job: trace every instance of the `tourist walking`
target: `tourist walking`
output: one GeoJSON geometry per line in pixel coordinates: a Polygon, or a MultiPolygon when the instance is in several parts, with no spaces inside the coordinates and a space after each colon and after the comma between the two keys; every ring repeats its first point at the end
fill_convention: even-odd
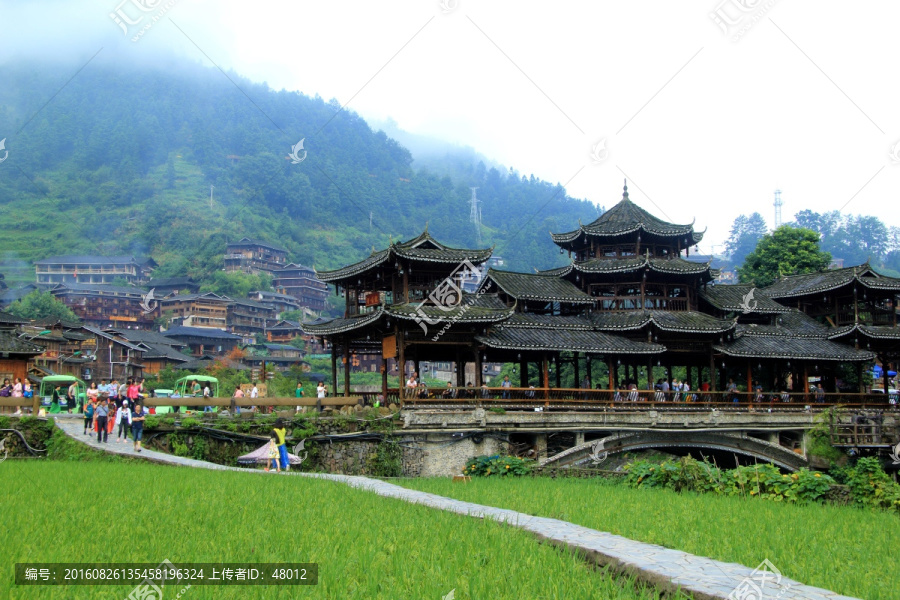
{"type": "Polygon", "coordinates": [[[89,435],[89,430],[92,426],[96,404],[96,402],[88,402],[85,406],[83,411],[84,417],[84,435],[89,435]]]}
{"type": "Polygon", "coordinates": [[[822,386],[821,382],[817,384],[815,391],[815,401],[818,403],[825,403],[825,391],[822,386]]]}
{"type": "Polygon", "coordinates": [[[121,407],[116,411],[115,423],[118,427],[116,442],[127,442],[127,434],[132,425],[132,414],[129,408],[129,403],[127,399],[123,399],[121,407]]]}
{"type": "Polygon", "coordinates": [[[90,387],[86,391],[86,402],[96,402],[100,395],[101,391],[95,382],[91,382],[90,387]]]}
{"type": "Polygon", "coordinates": [[[107,431],[109,411],[108,400],[107,398],[101,398],[100,403],[96,408],[94,412],[94,419],[98,435],[98,443],[108,443],[108,431],[107,431]]]}
{"type": "MultiPolygon", "coordinates": [[[[301,398],[305,397],[304,389],[303,386],[302,382],[298,382],[297,384],[297,388],[295,390],[295,398],[301,398]]],[[[301,406],[297,405],[297,411],[301,411],[301,406]]]]}
{"type": "Polygon", "coordinates": [[[320,381],[317,385],[317,400],[316,409],[318,412],[322,412],[322,405],[327,393],[326,388],[324,382],[320,381]]]}
{"type": "Polygon", "coordinates": [[[141,447],[143,427],[146,417],[146,413],[139,402],[134,405],[134,409],[131,414],[131,425],[132,435],[134,442],[134,450],[139,453],[142,451],[141,447]]]}
{"type": "Polygon", "coordinates": [[[265,469],[266,473],[270,471],[270,467],[275,467],[276,472],[280,472],[279,463],[279,451],[274,434],[270,439],[268,447],[267,460],[265,469]]]}
{"type": "Polygon", "coordinates": [[[738,389],[733,379],[729,379],[728,385],[727,385],[725,390],[726,394],[726,398],[728,395],[732,396],[733,403],[739,403],[738,389]]]}
{"type": "Polygon", "coordinates": [[[503,389],[501,396],[502,399],[510,399],[510,394],[511,382],[509,376],[505,374],[503,381],[501,382],[501,386],[503,389]]]}
{"type": "Polygon", "coordinates": [[[232,414],[239,415],[241,411],[238,401],[239,400],[244,398],[244,393],[239,384],[233,393],[230,405],[231,410],[232,414]]]}
{"type": "Polygon", "coordinates": [[[273,429],[273,433],[276,439],[281,469],[288,471],[289,469],[289,460],[286,445],[286,430],[283,419],[277,418],[273,429]]]}
{"type": "Polygon", "coordinates": [[[14,383],[12,387],[11,396],[20,398],[23,397],[23,386],[20,378],[16,378],[14,383]]]}

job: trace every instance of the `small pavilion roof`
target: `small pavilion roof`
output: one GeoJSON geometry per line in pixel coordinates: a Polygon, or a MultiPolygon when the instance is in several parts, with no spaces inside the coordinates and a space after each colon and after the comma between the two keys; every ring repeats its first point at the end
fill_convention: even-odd
{"type": "Polygon", "coordinates": [[[823,293],[844,287],[857,282],[866,288],[892,291],[900,293],[900,279],[880,275],[866,263],[862,265],[831,270],[816,273],[786,276],[761,290],[772,299],[790,298],[823,293]]]}
{"type": "Polygon", "coordinates": [[[503,292],[519,301],[534,301],[557,302],[580,304],[594,304],[594,299],[569,281],[550,275],[533,274],[513,272],[489,269],[484,282],[482,284],[482,288],[492,282],[503,292]]]}
{"type": "Polygon", "coordinates": [[[663,353],[666,347],[658,344],[630,340],[616,335],[598,331],[589,331],[577,329],[546,329],[523,327],[499,326],[476,339],[490,348],[508,350],[539,351],[572,351],[599,354],[636,354],[643,355],[663,353]]]}
{"type": "Polygon", "coordinates": [[[727,312],[734,312],[772,314],[789,312],[793,309],[784,306],[769,297],[760,290],[750,285],[719,285],[707,286],[700,289],[700,297],[717,309],[727,312]]]}
{"type": "Polygon", "coordinates": [[[324,336],[340,334],[359,329],[376,322],[384,315],[384,308],[379,306],[377,309],[369,313],[354,315],[350,317],[334,319],[317,323],[307,323],[303,324],[303,329],[305,333],[317,336],[324,336]]]}
{"type": "Polygon", "coordinates": [[[435,240],[426,229],[423,233],[408,241],[396,243],[391,242],[388,248],[378,251],[374,251],[366,258],[359,262],[334,270],[317,272],[318,278],[322,281],[332,283],[338,283],[343,280],[356,277],[362,273],[396,258],[413,261],[457,265],[467,261],[475,265],[481,264],[489,259],[493,250],[489,248],[485,249],[462,249],[449,247],[435,240]]]}
{"type": "Polygon", "coordinates": [[[900,340],[900,326],[896,327],[890,326],[877,326],[861,324],[853,324],[834,329],[829,332],[828,338],[833,340],[838,339],[858,336],[875,340],[900,340]]]}
{"type": "Polygon", "coordinates": [[[460,304],[450,307],[438,306],[429,304],[413,303],[396,304],[385,307],[385,312],[389,315],[400,319],[423,320],[427,323],[437,321],[460,323],[496,323],[509,318],[515,311],[515,306],[508,307],[494,294],[463,294],[460,304]]]}
{"type": "Polygon", "coordinates": [[[553,241],[560,246],[568,246],[583,236],[588,237],[616,237],[638,232],[646,233],[652,236],[667,238],[687,238],[689,242],[688,246],[698,243],[703,237],[703,232],[694,232],[693,223],[684,225],[675,224],[664,221],[656,217],[632,202],[629,198],[626,184],[622,200],[588,225],[579,225],[578,229],[567,233],[551,234],[553,241]]]}
{"type": "Polygon", "coordinates": [[[826,325],[821,323],[797,309],[793,309],[777,316],[773,325],[752,324],[738,324],[737,328],[738,334],[750,334],[759,336],[780,337],[797,337],[819,339],[827,339],[832,329],[826,325]]]}
{"type": "Polygon", "coordinates": [[[11,354],[17,354],[38,355],[44,353],[44,348],[38,345],[10,333],[6,332],[0,332],[0,352],[11,354]]]}
{"type": "Polygon", "coordinates": [[[713,346],[716,350],[732,357],[751,358],[813,360],[847,362],[859,362],[875,360],[875,356],[872,352],[857,350],[851,347],[824,339],[815,339],[798,337],[746,334],[738,337],[733,341],[727,344],[713,346]]]}
{"type": "Polygon", "coordinates": [[[691,311],[639,310],[635,311],[595,311],[591,316],[591,320],[597,329],[605,331],[630,331],[642,329],[651,324],[661,331],[672,332],[701,334],[714,333],[723,333],[733,330],[737,324],[732,320],[720,319],[701,312],[691,311]]]}

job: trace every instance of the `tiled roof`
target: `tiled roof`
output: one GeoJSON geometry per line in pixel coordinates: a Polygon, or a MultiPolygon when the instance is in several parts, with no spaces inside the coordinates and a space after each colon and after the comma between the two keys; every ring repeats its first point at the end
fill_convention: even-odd
{"type": "Polygon", "coordinates": [[[823,293],[846,286],[856,281],[866,288],[890,290],[900,292],[900,279],[881,276],[866,263],[862,265],[809,274],[786,276],[769,286],[762,289],[765,294],[774,299],[795,297],[823,293]]]}
{"type": "Polygon", "coordinates": [[[605,331],[624,331],[641,329],[650,323],[662,331],[688,333],[722,333],[735,329],[735,320],[719,319],[704,313],[693,311],[680,311],[646,310],[644,311],[618,311],[614,312],[596,311],[591,315],[592,321],[597,329],[605,331]]]}
{"type": "Polygon", "coordinates": [[[686,260],[679,257],[665,258],[638,256],[623,258],[595,258],[573,263],[573,269],[585,273],[598,273],[609,274],[623,272],[631,272],[645,268],[658,273],[684,275],[708,273],[710,269],[710,262],[703,263],[686,260]]]}
{"type": "Polygon", "coordinates": [[[820,323],[797,309],[792,309],[788,312],[780,314],[775,318],[775,325],[739,324],[737,328],[739,334],[745,333],[760,336],[796,337],[823,339],[827,338],[831,330],[828,326],[820,323]]]}
{"type": "Polygon", "coordinates": [[[263,241],[253,239],[245,237],[237,242],[227,244],[228,246],[249,245],[253,245],[262,247],[281,252],[286,252],[286,250],[282,248],[263,241]]]}
{"type": "Polygon", "coordinates": [[[353,316],[346,318],[339,318],[319,323],[308,323],[303,325],[304,332],[312,335],[321,336],[325,336],[338,334],[362,328],[379,320],[384,315],[384,307],[379,307],[372,312],[353,316]]]}
{"type": "Polygon", "coordinates": [[[173,302],[180,302],[200,300],[215,302],[231,302],[232,300],[228,296],[220,295],[210,292],[203,293],[179,294],[169,295],[159,301],[168,303],[173,302]]]}
{"type": "Polygon", "coordinates": [[[500,326],[491,330],[488,334],[475,338],[490,348],[511,350],[564,351],[573,351],[600,354],[660,354],[666,349],[662,345],[630,340],[616,335],[595,331],[556,329],[542,329],[500,326]]]}
{"type": "Polygon", "coordinates": [[[893,340],[900,340],[900,326],[896,327],[888,326],[876,326],[860,324],[846,326],[831,330],[828,334],[828,339],[836,339],[859,335],[865,338],[893,340]]]}
{"type": "Polygon", "coordinates": [[[753,285],[713,285],[700,288],[700,297],[717,309],[727,312],[758,313],[765,314],[790,312],[791,309],[780,304],[770,298],[753,285]]]}
{"type": "Polygon", "coordinates": [[[0,311],[0,324],[9,325],[14,325],[27,324],[31,322],[27,319],[24,319],[4,311],[0,311]]]}
{"type": "Polygon", "coordinates": [[[207,338],[240,340],[241,337],[219,329],[198,327],[180,326],[175,326],[162,333],[167,337],[174,337],[178,336],[207,338]]]}
{"type": "Polygon", "coordinates": [[[175,287],[179,286],[194,287],[200,285],[194,281],[189,277],[173,277],[171,278],[152,278],[148,284],[148,287],[175,287]]]}
{"type": "Polygon", "coordinates": [[[184,347],[183,343],[174,339],[167,337],[160,333],[153,331],[112,328],[106,330],[114,333],[134,343],[161,344],[173,346],[184,347]]]}
{"type": "Polygon", "coordinates": [[[435,306],[430,304],[410,303],[390,305],[385,307],[385,312],[391,316],[402,319],[423,320],[427,323],[436,321],[460,323],[495,323],[509,318],[515,311],[515,307],[508,307],[494,294],[464,294],[459,304],[452,307],[435,306]]]}
{"type": "Polygon", "coordinates": [[[167,344],[161,344],[145,342],[140,343],[147,348],[143,355],[142,360],[155,359],[159,358],[181,362],[187,362],[192,358],[182,353],[172,346],[167,344]]]}
{"type": "Polygon", "coordinates": [[[543,315],[528,313],[515,313],[503,323],[504,327],[552,329],[592,330],[593,326],[589,318],[581,315],[565,316],[547,315],[543,315]]]}
{"type": "Polygon", "coordinates": [[[468,261],[476,265],[485,262],[491,255],[493,249],[464,249],[452,248],[442,244],[430,236],[426,229],[422,234],[405,242],[391,243],[387,249],[372,252],[370,256],[361,261],[336,270],[322,271],[317,273],[320,280],[327,282],[338,282],[345,279],[354,277],[395,257],[410,260],[454,265],[468,261]]]}
{"type": "Polygon", "coordinates": [[[498,288],[510,296],[518,300],[532,300],[550,302],[559,302],[583,304],[593,304],[594,299],[569,281],[553,276],[511,272],[489,269],[482,287],[489,281],[495,283],[498,288]]]}
{"type": "Polygon", "coordinates": [[[715,349],[729,356],[747,358],[765,358],[853,362],[869,361],[874,360],[875,355],[870,352],[857,350],[853,348],[824,339],[817,339],[783,336],[765,336],[744,334],[738,337],[733,341],[727,344],[714,346],[715,349]]]}
{"type": "Polygon", "coordinates": [[[703,233],[694,231],[693,224],[682,225],[665,222],[630,201],[626,187],[621,201],[588,225],[580,225],[579,229],[567,233],[557,234],[551,234],[553,241],[558,244],[566,244],[574,241],[582,235],[602,237],[615,237],[641,231],[657,236],[676,238],[690,236],[692,244],[698,243],[703,237],[703,233]]]}
{"type": "Polygon", "coordinates": [[[20,354],[37,355],[43,353],[44,348],[38,345],[12,334],[5,332],[0,332],[0,352],[14,354],[20,354]]]}
{"type": "Polygon", "coordinates": [[[117,334],[112,334],[100,329],[89,326],[82,326],[82,329],[92,334],[105,338],[122,345],[132,350],[143,352],[144,349],[128,341],[117,334]]]}

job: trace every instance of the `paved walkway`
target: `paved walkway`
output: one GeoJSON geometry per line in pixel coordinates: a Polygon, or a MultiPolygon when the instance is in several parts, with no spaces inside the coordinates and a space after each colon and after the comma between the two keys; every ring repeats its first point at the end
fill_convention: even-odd
{"type": "MultiPolygon", "coordinates": [[[[555,519],[537,517],[514,511],[465,502],[429,493],[412,490],[380,480],[356,476],[291,472],[290,474],[334,481],[392,498],[473,517],[498,521],[529,531],[541,539],[579,551],[596,564],[610,566],[613,570],[626,572],[662,589],[672,591],[679,589],[693,595],[696,600],[739,600],[752,598],[756,600],[857,600],[834,592],[801,584],[773,572],[763,573],[760,566],[755,570],[739,564],[722,562],[651,544],[644,543],[555,519]]],[[[139,454],[133,451],[133,443],[116,443],[114,438],[107,443],[98,443],[96,433],[85,437],[81,419],[59,418],[56,423],[70,437],[104,451],[137,457],[161,463],[218,470],[230,470],[266,474],[263,470],[232,467],[145,450],[139,454]]]]}

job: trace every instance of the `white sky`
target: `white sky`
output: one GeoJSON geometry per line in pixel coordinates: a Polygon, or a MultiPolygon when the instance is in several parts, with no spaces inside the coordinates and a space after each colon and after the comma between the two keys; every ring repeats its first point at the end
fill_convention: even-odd
{"type": "MultiPolygon", "coordinates": [[[[102,46],[103,54],[149,61],[172,52],[181,60],[230,69],[253,80],[338,101],[367,118],[394,118],[401,128],[468,146],[520,172],[567,185],[568,193],[609,207],[621,197],[622,180],[627,173],[631,198],[660,217],[710,228],[701,251],[723,242],[736,215],[758,211],[773,224],[773,190],[781,188],[786,221],[803,208],[877,215],[889,225],[900,224],[894,212],[900,180],[900,154],[894,163],[889,154],[900,137],[898,82],[896,30],[900,4],[886,1],[864,3],[733,0],[698,0],[687,2],[569,2],[445,0],[446,15],[438,1],[353,2],[174,0],[167,14],[135,44],[109,18],[122,0],[56,1],[33,3],[0,1],[0,63],[32,54],[85,61],[102,46]],[[709,17],[717,11],[730,20],[745,14],[752,27],[734,42],[709,17]],[[609,154],[599,165],[592,162],[589,150],[604,137],[609,154]]],[[[128,0],[120,8],[134,19],[142,13],[128,0]]]]}

